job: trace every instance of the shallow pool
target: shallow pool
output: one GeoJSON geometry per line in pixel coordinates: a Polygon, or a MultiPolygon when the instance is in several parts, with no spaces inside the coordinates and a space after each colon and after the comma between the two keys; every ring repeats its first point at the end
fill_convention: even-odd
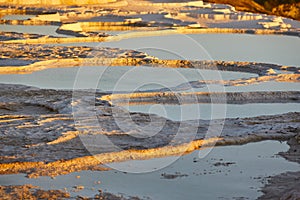
{"type": "Polygon", "coordinates": [[[35,15],[21,15],[23,14],[17,15],[17,14],[15,15],[6,15],[1,18],[1,19],[6,20],[25,20],[35,17],[35,15]]]}
{"type": "Polygon", "coordinates": [[[164,162],[166,158],[162,158],[145,161],[132,161],[114,164],[109,166],[119,169],[140,171],[146,169],[151,171],[147,173],[126,173],[116,170],[106,171],[86,171],[78,172],[67,175],[59,176],[54,179],[47,177],[42,177],[35,179],[27,179],[23,174],[13,175],[2,175],[0,181],[0,185],[14,185],[31,184],[39,186],[43,189],[61,189],[65,188],[73,196],[92,196],[97,193],[99,189],[117,194],[122,194],[126,196],[139,196],[140,198],[161,199],[225,199],[244,198],[255,199],[261,195],[260,189],[266,182],[266,177],[289,171],[295,171],[299,170],[300,164],[290,162],[276,155],[279,151],[287,151],[289,147],[285,142],[281,143],[277,141],[264,141],[257,143],[252,143],[240,146],[232,146],[216,147],[205,157],[200,159],[201,151],[195,151],[192,153],[178,158],[177,161],[169,165],[162,169],[156,170],[152,166],[156,166],[164,162]],[[183,176],[173,179],[168,179],[164,178],[163,174],[179,174],[183,176]],[[79,185],[84,186],[83,190],[75,192],[73,187],[79,185]],[[75,177],[80,175],[80,179],[75,177]]]}
{"type": "Polygon", "coordinates": [[[300,37],[277,35],[262,35],[240,34],[190,34],[186,35],[180,34],[176,35],[167,35],[148,37],[144,37],[125,39],[118,41],[97,43],[99,42],[85,43],[54,44],[54,45],[67,46],[80,46],[103,47],[108,47],[128,49],[133,49],[144,52],[162,59],[175,59],[198,60],[212,60],[235,61],[260,62],[265,63],[270,63],[282,65],[295,66],[300,67],[300,58],[297,53],[300,52],[300,37]]]}
{"type": "Polygon", "coordinates": [[[251,104],[196,104],[174,105],[159,104],[145,105],[140,105],[122,106],[126,109],[132,112],[138,112],[155,114],[172,120],[179,121],[199,119],[209,120],[212,119],[216,119],[244,117],[254,117],[264,115],[270,115],[281,114],[291,112],[300,112],[300,104],[296,103],[255,103],[251,104]],[[219,112],[224,110],[226,111],[226,115],[222,114],[225,112],[219,112]]]}
{"type": "Polygon", "coordinates": [[[106,91],[130,91],[166,88],[170,88],[189,81],[204,80],[229,80],[234,79],[255,77],[258,75],[250,73],[234,72],[207,70],[185,69],[159,68],[145,67],[80,67],[82,68],[75,67],[71,68],[60,68],[48,69],[28,74],[0,75],[0,83],[10,83],[23,84],[42,88],[67,89],[73,89],[75,80],[80,81],[77,85],[84,89],[93,88],[97,85],[98,89],[106,91]],[[96,82],[91,81],[91,77],[97,75],[96,82]]]}
{"type": "Polygon", "coordinates": [[[28,33],[34,34],[47,35],[59,37],[71,37],[66,35],[56,33],[56,28],[57,30],[58,26],[48,25],[2,25],[4,24],[0,25],[0,31],[9,32],[28,33]]]}
{"type": "Polygon", "coordinates": [[[116,47],[130,49],[134,49],[147,52],[151,55],[164,59],[177,59],[200,60],[213,60],[236,61],[247,61],[256,62],[271,63],[283,65],[300,66],[300,58],[298,54],[300,51],[300,38],[298,37],[275,35],[261,35],[239,34],[192,34],[188,35],[172,35],[152,37],[146,37],[126,39],[116,42],[111,42],[97,43],[92,46],[116,47]]]}

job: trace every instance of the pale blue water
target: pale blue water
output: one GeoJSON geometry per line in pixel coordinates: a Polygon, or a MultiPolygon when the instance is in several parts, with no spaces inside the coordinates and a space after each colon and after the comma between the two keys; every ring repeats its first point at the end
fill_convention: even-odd
{"type": "MultiPolygon", "coordinates": [[[[76,43],[76,45],[97,47],[109,47],[139,50],[162,59],[176,59],[199,60],[213,60],[236,61],[259,62],[300,67],[300,56],[298,55],[300,51],[300,37],[277,35],[262,35],[240,34],[190,34],[186,35],[180,34],[177,35],[168,35],[148,37],[132,38],[114,42],[92,43],[76,43]]],[[[75,45],[74,42],[69,44],[57,44],[55,45],[69,46],[75,45]]]]}
{"type": "Polygon", "coordinates": [[[189,81],[204,80],[219,80],[221,79],[226,80],[244,78],[257,77],[256,74],[236,72],[227,72],[208,70],[179,69],[165,68],[137,67],[135,68],[129,67],[75,67],[71,68],[57,68],[34,72],[29,74],[0,75],[0,83],[12,83],[23,84],[43,88],[66,89],[73,89],[76,78],[81,81],[79,84],[81,88],[93,88],[99,81],[98,88],[105,91],[112,91],[116,90],[121,91],[136,90],[157,89],[167,87],[173,87],[189,81]],[[91,81],[91,76],[95,76],[93,75],[98,74],[97,82],[95,83],[91,81]]]}
{"type": "Polygon", "coordinates": [[[264,115],[272,115],[285,113],[292,112],[300,112],[300,104],[296,103],[255,103],[253,104],[215,104],[196,104],[174,105],[159,104],[145,105],[138,105],[122,106],[126,109],[132,112],[138,112],[156,114],[163,117],[173,120],[178,121],[200,119],[208,120],[212,119],[233,118],[254,117],[264,115]],[[226,115],[218,111],[226,108],[226,115]]]}
{"type": "MultiPolygon", "coordinates": [[[[300,49],[300,38],[292,36],[272,35],[231,34],[189,34],[187,35],[181,34],[169,35],[150,37],[146,37],[126,39],[115,42],[91,43],[76,43],[76,45],[90,46],[95,46],[116,47],[120,48],[141,50],[163,59],[179,59],[202,60],[215,60],[238,61],[246,61],[272,63],[284,65],[300,66],[300,56],[298,56],[300,49]]],[[[0,25],[0,31],[11,31],[27,33],[33,33],[57,36],[66,36],[64,35],[58,34],[54,31],[59,27],[53,26],[35,26],[13,25],[0,25]]],[[[57,44],[60,45],[75,45],[74,43],[70,44],[57,44]]],[[[113,34],[118,34],[122,32],[110,32],[113,34]]],[[[10,18],[15,17],[13,16],[7,16],[10,18]]],[[[16,16],[18,18],[23,16],[16,16]]]]}
{"type": "Polygon", "coordinates": [[[300,66],[300,58],[299,54],[300,50],[300,38],[298,37],[275,35],[261,35],[239,34],[191,34],[189,35],[172,35],[152,37],[146,37],[127,39],[116,42],[105,42],[92,45],[95,46],[118,47],[128,49],[134,49],[144,51],[152,55],[165,59],[178,59],[201,60],[214,60],[237,61],[246,61],[270,63],[295,66],[300,66]]]}
{"type": "MultiPolygon", "coordinates": [[[[83,171],[57,177],[54,179],[47,177],[42,177],[35,179],[27,179],[23,174],[13,175],[2,175],[0,181],[0,185],[14,185],[31,184],[39,186],[43,189],[60,189],[64,188],[74,196],[92,196],[97,193],[99,189],[117,194],[122,194],[126,196],[139,196],[140,198],[147,197],[154,200],[193,199],[231,199],[241,197],[255,199],[261,195],[260,189],[266,182],[266,177],[289,171],[299,171],[300,164],[290,162],[276,155],[279,151],[287,151],[289,147],[285,142],[281,143],[277,141],[264,141],[240,146],[227,146],[214,148],[206,157],[199,159],[198,155],[202,151],[195,151],[192,153],[178,158],[176,162],[156,171],[151,167],[160,166],[167,158],[162,158],[143,161],[132,161],[114,164],[109,166],[120,169],[141,171],[146,168],[152,170],[147,173],[125,173],[115,170],[103,172],[99,171],[83,171]],[[163,179],[161,174],[175,174],[176,172],[187,176],[174,179],[163,179]],[[231,162],[234,164],[227,166],[213,166],[218,162],[231,162]],[[85,188],[78,192],[74,191],[73,187],[81,184],[85,188]],[[98,180],[102,183],[97,184],[98,180]],[[79,174],[80,178],[76,178],[79,174]]],[[[174,157],[169,158],[174,159],[174,157]]]]}
{"type": "Polygon", "coordinates": [[[7,20],[25,20],[35,17],[35,15],[7,15],[5,16],[4,16],[0,19],[7,20]]]}
{"type": "MultiPolygon", "coordinates": [[[[243,86],[231,86],[225,87],[225,91],[230,92],[245,92],[264,91],[299,91],[300,89],[300,83],[279,82],[277,82],[271,81],[269,82],[263,82],[258,84],[254,84],[243,86]]],[[[206,87],[202,87],[204,88],[195,88],[186,90],[186,91],[205,92],[211,91],[206,87]]],[[[213,85],[210,87],[214,89],[212,90],[216,92],[218,91],[222,92],[223,87],[213,87],[213,85]]]]}
{"type": "Polygon", "coordinates": [[[46,25],[45,26],[41,25],[2,25],[4,24],[0,25],[0,31],[11,32],[26,33],[37,34],[54,36],[59,37],[71,37],[66,35],[56,33],[58,26],[46,25]]]}

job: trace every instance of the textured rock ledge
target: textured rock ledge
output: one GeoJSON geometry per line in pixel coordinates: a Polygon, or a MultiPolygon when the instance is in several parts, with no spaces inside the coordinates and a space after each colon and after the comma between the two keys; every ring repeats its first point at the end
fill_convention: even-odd
{"type": "Polygon", "coordinates": [[[289,113],[281,115],[255,117],[251,118],[218,120],[196,120],[179,122],[168,120],[158,116],[139,113],[129,113],[116,106],[110,106],[107,101],[97,99],[106,94],[89,91],[79,91],[80,96],[74,96],[71,91],[43,90],[26,86],[10,85],[1,85],[0,129],[1,144],[2,148],[0,153],[1,159],[0,174],[27,173],[29,177],[36,177],[41,175],[54,176],[84,170],[105,170],[100,164],[135,159],[145,159],[183,154],[197,149],[215,145],[233,145],[270,139],[285,140],[299,136],[299,129],[300,113],[289,113]],[[108,139],[114,146],[99,146],[103,139],[108,139]],[[140,127],[148,126],[151,122],[150,129],[140,130],[140,127]],[[152,136],[147,135],[149,130],[157,132],[152,136]],[[118,120],[122,122],[125,127],[119,128],[118,120]],[[219,131],[223,132],[219,135],[219,131]]]}
{"type": "Polygon", "coordinates": [[[112,105],[115,104],[119,105],[124,104],[128,104],[132,105],[137,104],[153,104],[157,103],[164,104],[178,104],[201,103],[222,103],[235,104],[258,103],[272,103],[281,102],[279,103],[289,102],[300,103],[300,92],[229,92],[225,93],[207,92],[144,92],[140,93],[136,92],[135,93],[125,94],[116,94],[106,95],[100,98],[102,100],[109,101],[112,105]]]}
{"type": "Polygon", "coordinates": [[[261,29],[247,29],[225,28],[204,28],[200,29],[190,28],[175,28],[171,30],[149,30],[143,29],[145,30],[140,31],[136,28],[124,27],[104,27],[103,29],[107,31],[123,31],[136,30],[130,33],[124,33],[119,35],[111,36],[104,34],[100,36],[94,36],[88,32],[94,33],[98,30],[89,30],[85,32],[79,31],[70,31],[68,30],[64,31],[62,30],[58,33],[69,35],[74,35],[79,37],[71,37],[67,38],[63,37],[46,37],[23,39],[9,40],[1,42],[0,43],[7,44],[43,44],[64,43],[87,42],[108,42],[119,41],[125,39],[141,37],[159,36],[179,34],[198,34],[217,33],[224,34],[228,33],[245,34],[270,35],[285,35],[299,37],[300,33],[298,31],[294,31],[261,29]],[[83,37],[81,36],[86,35],[83,37]]]}
{"type": "Polygon", "coordinates": [[[116,195],[106,192],[102,192],[100,189],[98,194],[97,194],[93,197],[85,197],[81,196],[71,197],[71,196],[67,191],[57,190],[42,190],[35,186],[26,184],[28,185],[17,186],[19,185],[13,186],[0,186],[0,192],[1,198],[4,200],[17,199],[28,199],[32,200],[49,199],[63,199],[90,200],[94,200],[98,199],[105,200],[140,200],[140,198],[136,197],[125,197],[122,195],[116,195]]]}
{"type": "MultiPolygon", "coordinates": [[[[65,47],[61,46],[18,44],[3,44],[0,53],[0,74],[8,74],[29,73],[50,68],[68,67],[89,66],[144,66],[155,67],[178,68],[204,69],[226,71],[231,71],[253,73],[259,75],[259,77],[229,81],[212,81],[208,80],[202,81],[197,81],[186,83],[193,87],[201,87],[206,84],[239,85],[243,85],[252,84],[260,82],[272,81],[289,82],[299,82],[299,68],[291,66],[284,66],[264,63],[223,61],[204,61],[182,60],[165,60],[159,59],[145,53],[137,51],[116,48],[94,47],[79,47],[69,46],[65,47]],[[13,66],[16,62],[19,66],[13,66]]],[[[185,87],[185,84],[177,86],[180,87],[185,87]]]]}
{"type": "Polygon", "coordinates": [[[52,24],[61,25],[60,30],[64,30],[76,32],[83,32],[104,30],[133,30],[138,27],[155,28],[184,28],[186,32],[190,30],[185,28],[195,28],[201,31],[197,33],[218,32],[223,32],[258,33],[281,33],[299,36],[299,24],[293,20],[280,17],[271,16],[264,14],[258,14],[246,12],[237,12],[234,7],[229,5],[204,3],[203,1],[190,1],[172,2],[166,1],[161,3],[137,0],[121,0],[111,3],[101,1],[102,4],[98,5],[91,1],[86,6],[77,1],[63,2],[57,1],[49,2],[46,8],[42,5],[49,1],[43,1],[38,4],[33,1],[11,1],[3,0],[2,13],[18,13],[37,14],[37,16],[27,20],[1,20],[0,23],[27,24],[52,24]],[[77,4],[82,5],[78,7],[67,6],[77,4]],[[113,20],[107,20],[103,19],[104,16],[113,20]]]}

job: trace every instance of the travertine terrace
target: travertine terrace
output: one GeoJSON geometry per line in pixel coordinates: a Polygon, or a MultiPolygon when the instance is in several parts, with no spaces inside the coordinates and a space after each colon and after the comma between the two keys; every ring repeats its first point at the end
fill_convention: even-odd
{"type": "MultiPolygon", "coordinates": [[[[300,91],[272,91],[212,92],[192,91],[214,85],[219,85],[225,88],[248,86],[264,83],[291,83],[296,84],[300,82],[299,66],[289,66],[252,62],[170,59],[161,59],[141,51],[129,49],[76,45],[76,43],[97,43],[121,41],[125,39],[180,34],[244,34],[287,35],[296,38],[300,36],[300,22],[282,17],[238,11],[230,5],[206,3],[202,1],[179,1],[113,0],[99,1],[95,0],[83,1],[74,0],[68,1],[57,0],[53,1],[43,0],[38,4],[34,1],[16,0],[10,1],[0,0],[0,16],[21,14],[34,15],[25,19],[0,19],[0,25],[43,26],[55,26],[57,35],[53,35],[0,31],[0,76],[19,74],[29,74],[47,69],[81,67],[112,67],[117,66],[159,68],[182,68],[192,70],[206,70],[251,73],[254,77],[225,80],[197,80],[181,83],[174,87],[132,92],[120,91],[115,92],[84,89],[80,90],[56,90],[13,84],[0,84],[0,175],[25,173],[29,178],[36,178],[40,176],[57,176],[85,170],[111,170],[102,164],[132,160],[141,160],[181,155],[216,145],[238,145],[265,140],[289,141],[291,150],[279,154],[291,161],[298,162],[300,129],[300,112],[242,118],[174,121],[157,115],[126,111],[121,106],[125,104],[133,105],[164,104],[179,105],[209,103],[226,104],[285,103],[300,103],[300,91]],[[104,139],[108,139],[114,146],[94,147],[93,142],[104,139]],[[148,136],[149,132],[157,127],[162,127],[155,135],[148,136]],[[129,130],[120,128],[117,120],[121,121],[129,130]],[[141,127],[152,126],[146,130],[141,130],[132,123],[141,127]]],[[[299,183],[291,184],[295,179],[299,181],[299,172],[282,174],[271,178],[268,185],[262,190],[265,194],[261,199],[269,199],[284,195],[295,199],[299,198],[299,183]],[[277,196],[273,192],[282,187],[277,196]]],[[[30,185],[22,186],[0,186],[0,193],[6,198],[19,198],[20,193],[31,199],[48,198],[71,198],[68,193],[56,190],[44,191],[30,185]]],[[[94,198],[125,199],[109,193],[101,193],[94,198]]]]}

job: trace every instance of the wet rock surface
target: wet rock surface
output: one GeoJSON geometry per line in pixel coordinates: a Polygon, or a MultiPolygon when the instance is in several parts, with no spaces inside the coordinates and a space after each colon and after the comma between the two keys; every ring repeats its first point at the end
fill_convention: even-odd
{"type": "Polygon", "coordinates": [[[4,32],[0,31],[0,41],[19,40],[17,39],[35,39],[43,37],[45,37],[45,35],[35,34],[18,33],[16,32],[4,32]]]}
{"type": "MultiPolygon", "coordinates": [[[[131,104],[160,103],[179,103],[175,97],[184,97],[182,103],[209,103],[209,97],[213,95],[218,99],[226,94],[199,93],[181,94],[183,90],[206,87],[204,85],[243,86],[266,82],[286,82],[299,83],[299,68],[261,63],[241,62],[172,60],[161,60],[138,51],[112,48],[83,47],[50,45],[60,43],[95,42],[117,41],[144,35],[151,36],[175,34],[230,33],[265,34],[281,34],[299,37],[300,22],[279,17],[236,11],[233,6],[204,3],[200,1],[187,2],[154,0],[150,1],[131,0],[107,1],[100,5],[84,5],[80,6],[54,5],[48,1],[46,7],[39,5],[32,1],[12,1],[8,2],[4,0],[1,6],[1,15],[16,13],[38,15],[21,20],[1,19],[0,24],[17,25],[57,25],[56,32],[72,37],[55,37],[47,35],[7,32],[0,32],[0,74],[12,74],[31,73],[35,71],[59,67],[96,66],[139,66],[202,69],[256,73],[258,77],[235,80],[217,81],[195,81],[181,84],[171,89],[179,92],[174,96],[167,88],[147,93],[136,93],[134,98],[126,93],[115,95],[93,91],[80,91],[75,94],[71,91],[44,90],[20,85],[0,85],[0,174],[9,174],[24,173],[31,178],[42,176],[56,176],[83,170],[109,170],[100,164],[129,160],[148,159],[186,153],[203,147],[217,145],[235,145],[264,140],[288,140],[291,150],[279,154],[291,161],[299,163],[299,129],[300,113],[296,112],[279,115],[219,120],[194,120],[177,122],[154,115],[124,111],[119,105],[130,98],[131,104]],[[106,31],[122,31],[115,35],[106,31]]],[[[299,199],[299,172],[289,172],[270,178],[269,183],[261,190],[265,193],[260,199],[299,199]]],[[[299,92],[271,92],[227,93],[226,102],[231,104],[252,103],[299,103],[299,92]]],[[[6,199],[55,199],[70,198],[69,193],[56,190],[44,191],[29,185],[21,186],[0,186],[0,196],[6,199]]],[[[78,196],[77,199],[140,199],[136,197],[126,197],[100,191],[93,197],[78,196]]],[[[163,179],[185,178],[186,174],[162,174],[163,179]]],[[[228,166],[234,163],[220,161],[215,163],[214,167],[228,166]]],[[[72,1],[82,5],[87,2],[72,1]]]]}
{"type": "Polygon", "coordinates": [[[71,197],[69,193],[65,191],[59,190],[43,190],[38,188],[38,187],[31,185],[24,185],[20,186],[16,185],[18,186],[0,186],[0,192],[1,198],[4,200],[17,199],[28,199],[32,200],[47,199],[66,199],[87,200],[95,200],[99,199],[104,200],[140,200],[140,198],[138,197],[126,197],[122,195],[117,195],[106,192],[99,190],[99,193],[92,197],[81,196],[79,195],[75,197],[71,197]]]}
{"type": "Polygon", "coordinates": [[[4,44],[0,52],[0,58],[5,59],[17,59],[21,60],[34,62],[51,60],[56,59],[79,58],[99,58],[99,59],[103,57],[108,58],[116,58],[121,57],[128,54],[132,58],[142,58],[147,56],[147,54],[140,52],[132,50],[125,50],[117,48],[94,47],[94,48],[90,47],[86,47],[82,46],[83,47],[71,46],[67,47],[61,46],[39,45],[39,44],[34,45],[22,44],[4,44]]]}
{"type": "MultiPolygon", "coordinates": [[[[270,177],[267,184],[262,188],[262,192],[265,194],[258,199],[288,199],[295,200],[300,198],[300,173],[299,171],[297,172],[289,172],[277,175],[273,177],[270,177]]],[[[293,137],[288,140],[288,144],[290,145],[290,149],[286,152],[282,152],[278,153],[285,158],[290,161],[300,163],[300,149],[299,134],[300,130],[298,128],[297,132],[298,132],[297,136],[293,137]]]]}
{"type": "Polygon", "coordinates": [[[43,174],[53,176],[87,169],[104,170],[98,165],[102,163],[135,159],[143,159],[176,154],[194,150],[206,145],[221,145],[240,144],[269,139],[286,140],[299,135],[299,113],[289,113],[282,115],[266,116],[220,120],[194,120],[181,122],[168,120],[159,116],[140,113],[130,113],[115,105],[110,105],[107,101],[97,99],[106,93],[92,93],[88,91],[80,91],[82,98],[72,98],[72,91],[39,89],[22,86],[7,85],[2,84],[1,99],[2,110],[0,122],[1,138],[1,174],[20,173],[26,173],[33,177],[43,174]],[[223,122],[222,133],[217,134],[223,122]],[[151,124],[150,129],[141,128],[151,124]],[[103,145],[107,138],[110,143],[103,145]],[[37,106],[47,110],[38,110],[37,106]],[[156,135],[148,135],[154,131],[156,135]],[[26,107],[30,103],[30,107],[26,107]]]}
{"type": "Polygon", "coordinates": [[[180,172],[176,172],[175,174],[167,174],[165,173],[161,174],[162,178],[165,179],[173,179],[185,177],[189,176],[186,174],[181,174],[180,172]]]}
{"type": "Polygon", "coordinates": [[[28,199],[32,200],[45,199],[65,199],[70,197],[70,195],[66,192],[65,192],[58,190],[49,190],[47,191],[38,189],[38,187],[31,185],[24,185],[20,186],[0,186],[0,194],[1,198],[6,200],[11,199],[28,199]]]}

